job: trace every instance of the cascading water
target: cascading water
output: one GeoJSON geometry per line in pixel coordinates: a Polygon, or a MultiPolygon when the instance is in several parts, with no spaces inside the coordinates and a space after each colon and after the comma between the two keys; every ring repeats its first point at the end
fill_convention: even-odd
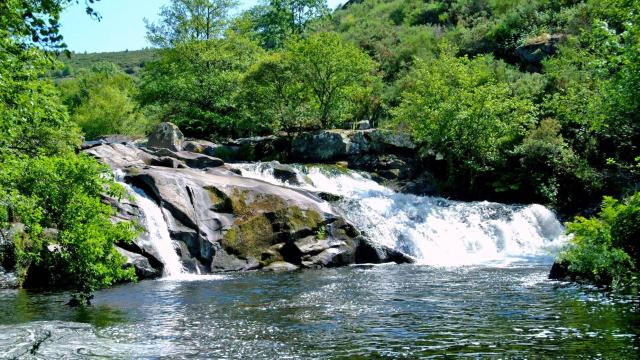
{"type": "Polygon", "coordinates": [[[234,164],[242,171],[243,176],[259,179],[272,183],[318,192],[332,193],[343,198],[335,204],[346,219],[365,232],[375,241],[413,255],[425,264],[449,266],[494,262],[505,263],[521,260],[552,261],[554,252],[565,243],[564,229],[553,212],[541,205],[520,206],[486,202],[460,202],[434,197],[426,197],[397,193],[356,172],[324,166],[294,166],[299,184],[285,183],[274,176],[272,163],[234,164]]]}
{"type": "Polygon", "coordinates": [[[164,266],[163,271],[163,276],[168,277],[175,277],[181,275],[184,271],[182,264],[176,252],[171,238],[161,208],[151,199],[146,194],[142,189],[132,187],[136,202],[144,217],[144,225],[148,232],[150,242],[157,252],[164,266]]]}
{"type": "Polygon", "coordinates": [[[184,273],[183,266],[176,251],[168,230],[168,227],[161,209],[142,189],[127,184],[122,180],[123,176],[122,172],[118,169],[114,174],[117,181],[124,186],[128,193],[135,197],[135,201],[139,208],[143,216],[141,220],[148,234],[148,245],[154,248],[160,258],[159,260],[164,264],[163,271],[163,277],[168,277],[170,278],[177,277],[184,273]]]}

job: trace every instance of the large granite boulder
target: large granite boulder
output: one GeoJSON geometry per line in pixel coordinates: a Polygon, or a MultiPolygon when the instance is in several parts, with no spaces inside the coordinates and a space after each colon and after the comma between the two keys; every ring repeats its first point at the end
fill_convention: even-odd
{"type": "Polygon", "coordinates": [[[175,151],[181,151],[183,146],[184,136],[177,126],[175,124],[168,122],[162,122],[149,134],[147,145],[147,147],[168,149],[175,151]]]}
{"type": "MultiPolygon", "coordinates": [[[[343,266],[357,261],[360,248],[369,246],[363,236],[335,213],[331,205],[317,195],[309,192],[283,187],[244,177],[233,172],[219,160],[204,154],[164,149],[146,149],[120,144],[111,144],[92,147],[87,152],[122,172],[124,181],[143,192],[162,209],[171,238],[179,243],[178,251],[185,268],[201,272],[238,271],[257,269],[282,261],[304,268],[343,266]],[[164,158],[177,159],[181,166],[166,166],[164,158]],[[206,167],[202,164],[211,161],[206,167]]],[[[161,268],[151,242],[144,234],[132,244],[120,244],[130,263],[142,277],[154,276],[161,268]]],[[[139,209],[126,200],[113,206],[118,209],[118,219],[126,220],[141,216],[139,209]]],[[[295,170],[283,164],[278,169],[277,176],[294,182],[295,170]]],[[[383,251],[377,260],[360,256],[364,259],[380,262],[389,260],[383,251]]],[[[402,262],[411,261],[397,257],[402,262]]],[[[110,203],[114,199],[104,199],[110,203]]],[[[189,148],[197,149],[193,144],[189,148]]]]}

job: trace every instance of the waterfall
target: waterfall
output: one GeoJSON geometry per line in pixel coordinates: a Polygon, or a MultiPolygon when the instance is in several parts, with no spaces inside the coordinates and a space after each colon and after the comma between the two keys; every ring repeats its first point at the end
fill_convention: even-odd
{"type": "Polygon", "coordinates": [[[510,263],[518,261],[538,261],[551,262],[554,254],[565,242],[564,229],[552,211],[541,205],[510,205],[488,202],[463,202],[434,197],[397,193],[377,183],[364,174],[335,167],[293,165],[298,179],[298,184],[285,183],[274,176],[273,163],[255,163],[251,164],[234,164],[245,176],[285,186],[338,195],[342,198],[334,204],[346,219],[379,243],[395,248],[418,258],[423,264],[447,266],[494,263],[510,263]]]}
{"type": "Polygon", "coordinates": [[[163,277],[176,277],[184,272],[182,264],[175,250],[174,245],[169,233],[167,224],[164,218],[162,210],[142,189],[132,187],[136,202],[143,216],[144,225],[148,233],[150,243],[158,253],[160,260],[164,265],[163,272],[163,277]]]}
{"type": "Polygon", "coordinates": [[[134,196],[135,201],[138,206],[142,216],[140,220],[143,224],[148,236],[146,240],[147,244],[155,250],[160,260],[163,264],[163,277],[177,277],[184,273],[184,270],[169,233],[167,224],[164,217],[163,211],[142,189],[129,185],[123,181],[124,173],[119,169],[113,172],[116,181],[124,187],[130,195],[134,196]]]}

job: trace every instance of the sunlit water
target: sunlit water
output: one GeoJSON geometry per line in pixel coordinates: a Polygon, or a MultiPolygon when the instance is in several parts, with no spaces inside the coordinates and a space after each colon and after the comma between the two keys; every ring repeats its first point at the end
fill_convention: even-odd
{"type": "Polygon", "coordinates": [[[315,270],[279,274],[251,273],[225,275],[214,280],[192,282],[170,281],[149,281],[119,286],[97,293],[93,307],[86,310],[71,309],[63,305],[69,294],[34,295],[14,290],[0,292],[0,358],[16,357],[49,359],[97,357],[118,358],[228,358],[241,359],[282,358],[422,358],[464,357],[475,358],[634,358],[638,355],[640,318],[637,299],[607,295],[597,290],[546,280],[548,266],[528,264],[501,268],[481,267],[438,268],[414,265],[403,265],[315,270]]]}

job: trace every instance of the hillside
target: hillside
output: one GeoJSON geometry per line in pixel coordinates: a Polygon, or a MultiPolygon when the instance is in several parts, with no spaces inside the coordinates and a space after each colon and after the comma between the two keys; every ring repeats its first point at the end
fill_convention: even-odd
{"type": "Polygon", "coordinates": [[[54,74],[57,78],[73,76],[74,72],[84,68],[89,68],[93,65],[100,62],[110,62],[115,64],[128,74],[136,76],[139,72],[146,64],[154,59],[156,53],[156,49],[141,49],[143,50],[95,53],[71,53],[70,57],[62,54],[58,58],[65,63],[65,67],[54,74]]]}

